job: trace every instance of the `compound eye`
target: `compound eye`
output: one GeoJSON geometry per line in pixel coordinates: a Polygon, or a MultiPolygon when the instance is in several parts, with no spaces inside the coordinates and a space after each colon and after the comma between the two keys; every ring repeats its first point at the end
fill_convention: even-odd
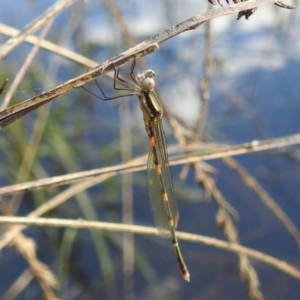
{"type": "Polygon", "coordinates": [[[145,78],[153,78],[154,80],[155,76],[155,72],[154,71],[149,69],[150,70],[147,70],[144,74],[145,78]]]}
{"type": "Polygon", "coordinates": [[[155,82],[154,79],[150,78],[145,78],[141,84],[141,87],[143,91],[145,91],[149,92],[153,90],[155,86],[155,82]]]}

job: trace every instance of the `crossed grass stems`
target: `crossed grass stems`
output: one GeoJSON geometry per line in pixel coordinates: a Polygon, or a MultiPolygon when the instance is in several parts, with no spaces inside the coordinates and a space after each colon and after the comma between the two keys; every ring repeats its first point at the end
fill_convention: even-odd
{"type": "MultiPolygon", "coordinates": [[[[195,162],[189,166],[193,166],[196,174],[196,181],[205,191],[205,199],[211,198],[215,203],[217,207],[216,219],[217,223],[224,233],[229,242],[240,244],[237,230],[232,219],[238,220],[238,215],[234,208],[230,205],[219,190],[211,176],[211,169],[203,162],[195,162]]],[[[281,209],[250,174],[231,157],[226,157],[222,159],[226,165],[236,171],[247,186],[255,191],[265,204],[281,221],[286,228],[295,239],[300,248],[300,238],[299,233],[293,224],[281,209]]],[[[99,99],[106,101],[128,96],[136,96],[139,92],[134,84],[125,80],[119,76],[119,69],[114,68],[114,89],[122,91],[131,91],[128,93],[111,97],[106,96],[100,84],[99,80],[94,80],[102,95],[103,96],[96,95],[84,87],[85,90],[99,99]],[[118,80],[123,83],[133,88],[117,87],[118,80]]],[[[249,290],[249,294],[256,295],[261,295],[257,299],[264,299],[260,291],[259,282],[255,271],[246,255],[239,255],[241,271],[241,276],[248,282],[248,286],[252,286],[249,290]]],[[[181,126],[171,114],[167,110],[167,117],[177,139],[181,140],[185,140],[187,144],[193,139],[200,138],[191,128],[187,131],[176,130],[175,127],[181,126]]],[[[134,72],[135,60],[130,69],[130,78],[138,85],[134,72]]],[[[204,135],[203,138],[207,140],[204,135]]]]}
{"type": "MultiPolygon", "coordinates": [[[[128,84],[132,84],[130,83],[129,83],[121,78],[119,78],[121,82],[122,82],[127,85],[128,84]]],[[[129,93],[129,94],[121,96],[122,97],[134,95],[136,95],[136,93],[129,93]]],[[[102,99],[103,100],[111,100],[116,98],[114,97],[106,97],[106,99],[102,99]],[[110,99],[107,98],[112,98],[110,99]]],[[[132,89],[121,88],[123,89],[119,88],[115,88],[115,89],[124,90],[128,90],[128,91],[132,89]]],[[[218,224],[222,225],[222,220],[223,219],[219,218],[220,219],[220,223],[218,224]]],[[[94,93],[90,93],[97,97],[101,99],[101,96],[100,98],[99,96],[92,94],[94,93]]],[[[214,197],[215,197],[217,196],[212,193],[210,194],[214,197]]],[[[210,186],[209,185],[207,182],[206,187],[210,186]]],[[[104,92],[103,95],[104,96],[105,96],[104,92]]],[[[224,228],[227,226],[223,226],[224,228]]],[[[100,88],[99,90],[101,90],[100,88]]],[[[213,186],[213,183],[212,184],[213,186]]]]}

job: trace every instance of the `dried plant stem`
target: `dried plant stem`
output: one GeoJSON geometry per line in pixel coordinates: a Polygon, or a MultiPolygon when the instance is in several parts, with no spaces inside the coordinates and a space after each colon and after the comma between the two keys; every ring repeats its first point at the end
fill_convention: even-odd
{"type": "Polygon", "coordinates": [[[15,299],[28,285],[32,280],[34,278],[32,273],[30,269],[28,267],[15,281],[9,288],[1,297],[1,300],[8,300],[15,299]]]}
{"type": "Polygon", "coordinates": [[[31,271],[35,277],[38,281],[44,293],[45,299],[50,300],[55,300],[56,298],[52,290],[54,288],[58,288],[58,283],[54,275],[47,265],[39,261],[36,255],[36,245],[34,240],[25,236],[25,235],[19,233],[13,240],[13,244],[25,259],[28,263],[31,271]]]}
{"type": "MultiPolygon", "coordinates": [[[[111,176],[109,176],[104,174],[92,179],[81,182],[74,185],[57,195],[40,206],[27,215],[27,217],[38,217],[42,215],[60,205],[79,193],[105,180],[111,176]]],[[[1,236],[0,243],[0,250],[5,247],[9,243],[10,243],[17,234],[24,229],[22,226],[15,226],[10,228],[1,236]]]]}
{"type": "MultiPolygon", "coordinates": [[[[227,146],[212,144],[195,144],[189,145],[186,149],[188,150],[185,155],[170,156],[170,165],[176,165],[197,162],[200,160],[207,160],[249,153],[255,153],[259,151],[300,144],[300,134],[295,134],[281,138],[269,139],[262,141],[254,141],[238,145],[231,146],[227,146]],[[190,151],[189,149],[195,149],[190,151]]],[[[145,163],[147,155],[143,155],[134,159],[127,163],[115,166],[74,173],[42,179],[31,182],[27,182],[8,186],[0,188],[0,196],[8,195],[25,191],[73,183],[80,180],[84,180],[104,174],[110,176],[114,176],[118,174],[141,171],[146,169],[145,163]]],[[[175,151],[179,151],[178,147],[176,147],[175,151]]],[[[172,150],[172,146],[167,149],[172,150]]],[[[172,155],[172,151],[168,152],[172,155]]]]}
{"type": "MultiPolygon", "coordinates": [[[[135,251],[134,246],[134,237],[132,233],[124,233],[122,242],[123,252],[123,300],[129,300],[134,298],[134,255],[135,251]]],[[[121,101],[119,109],[120,115],[120,127],[121,149],[121,153],[122,161],[126,163],[132,158],[132,145],[131,118],[129,102],[125,101],[121,101]]],[[[129,173],[122,177],[122,223],[127,224],[133,224],[134,220],[133,203],[133,174],[129,173]]]]}
{"type": "MultiPolygon", "coordinates": [[[[223,196],[220,191],[216,187],[214,182],[211,178],[207,178],[206,181],[210,181],[210,188],[211,194],[217,206],[216,220],[218,225],[222,230],[228,241],[235,244],[240,244],[239,238],[238,231],[230,216],[227,212],[224,203],[226,202],[223,196]]],[[[255,270],[248,259],[247,255],[243,254],[239,254],[239,263],[240,275],[243,280],[247,283],[248,287],[248,292],[250,300],[263,300],[264,298],[260,290],[260,283],[257,274],[255,270]]]]}
{"type": "Polygon", "coordinates": [[[253,176],[235,160],[231,157],[223,158],[224,162],[230,167],[237,172],[246,185],[257,194],[262,201],[275,215],[282,223],[287,230],[292,236],[295,240],[300,250],[300,234],[295,226],[284,212],[276,202],[272,198],[262,187],[253,176]]]}
{"type": "MultiPolygon", "coordinates": [[[[133,46],[137,43],[136,42],[129,29],[125,21],[114,0],[106,0],[107,3],[109,8],[115,19],[118,23],[120,28],[122,31],[125,38],[126,42],[129,47],[135,47],[133,46]]],[[[139,59],[138,63],[144,71],[147,69],[146,64],[143,59],[139,59]]]]}
{"type": "MultiPolygon", "coordinates": [[[[209,11],[190,18],[164,31],[159,33],[152,37],[120,54],[101,64],[93,69],[82,75],[74,78],[48,91],[8,108],[0,113],[0,128],[4,128],[14,121],[43,105],[69,92],[75,88],[79,87],[112,70],[122,65],[152,52],[158,49],[158,44],[162,43],[167,40],[177,35],[186,31],[195,29],[205,22],[215,18],[230,14],[244,10],[269,4],[276,2],[273,0],[253,0],[233,5],[212,10],[209,11]]],[[[31,34],[34,30],[26,31],[26,35],[31,34]]],[[[13,38],[17,40],[17,37],[13,38]]]]}
{"type": "Polygon", "coordinates": [[[0,96],[2,94],[6,87],[8,82],[8,81],[7,77],[3,82],[1,86],[0,87],[0,96]]]}
{"type": "Polygon", "coordinates": [[[137,45],[140,47],[135,47],[128,50],[103,63],[95,68],[82,75],[72,79],[48,91],[15,105],[8,108],[0,112],[0,128],[3,128],[10,124],[14,121],[34,110],[42,106],[56,98],[65,94],[69,92],[75,88],[79,87],[86,83],[91,81],[103,74],[107,73],[117,67],[154,51],[158,50],[158,45],[154,43],[155,44],[149,44],[137,45]]]}
{"type": "MultiPolygon", "coordinates": [[[[69,50],[63,47],[45,40],[41,40],[40,42],[38,37],[31,35],[27,35],[24,41],[29,43],[34,44],[40,43],[40,47],[46,50],[53,52],[62,57],[64,57],[78,63],[83,65],[89,68],[93,68],[97,66],[98,64],[97,62],[87,58],[86,57],[75,52],[69,50]]],[[[3,34],[11,36],[15,36],[19,34],[20,30],[17,29],[9,26],[5,24],[0,24],[0,32],[3,34]]]]}
{"type": "MultiPolygon", "coordinates": [[[[47,119],[46,115],[48,111],[48,108],[47,111],[39,111],[39,117],[35,125],[29,142],[24,152],[23,158],[21,162],[17,176],[17,182],[23,181],[28,178],[28,173],[33,163],[40,141],[47,119]]],[[[53,23],[54,19],[50,19],[43,30],[37,43],[30,52],[25,61],[19,72],[12,83],[8,92],[1,107],[6,107],[21,80],[25,74],[26,71],[32,62],[39,48],[39,43],[46,35],[51,27],[53,23]]],[[[11,207],[16,211],[17,211],[21,197],[18,195],[12,199],[11,203],[11,207]]],[[[14,214],[13,210],[11,213],[14,214]]]]}
{"type": "Polygon", "coordinates": [[[204,71],[202,77],[200,81],[200,111],[199,116],[195,130],[195,132],[201,139],[202,137],[204,127],[207,113],[208,109],[208,104],[210,97],[210,83],[212,67],[211,46],[212,38],[211,31],[211,27],[208,21],[205,28],[205,37],[204,60],[204,71]]]}
{"type": "Polygon", "coordinates": [[[37,39],[37,41],[32,49],[26,58],[23,64],[12,82],[7,92],[3,101],[0,106],[0,111],[6,108],[17,87],[21,81],[36,55],[40,47],[40,42],[44,39],[51,27],[53,23],[54,19],[53,18],[48,21],[41,34],[37,39]]]}
{"type": "MultiPolygon", "coordinates": [[[[150,235],[159,235],[157,229],[143,226],[130,225],[114,223],[110,223],[90,221],[86,221],[81,219],[77,220],[56,219],[48,218],[11,217],[0,217],[0,224],[7,225],[18,225],[27,226],[31,225],[38,226],[65,227],[83,229],[98,229],[115,232],[129,232],[137,234],[150,235]]],[[[290,275],[291,276],[300,280],[300,270],[299,270],[283,261],[255,250],[239,245],[212,238],[199,235],[181,232],[178,231],[178,237],[182,240],[200,243],[244,255],[251,257],[259,261],[270,265],[290,275]]]]}
{"type": "Polygon", "coordinates": [[[0,47],[0,60],[1,60],[10,52],[16,47],[24,41],[26,37],[36,31],[49,21],[51,19],[64,10],[69,6],[75,2],[77,0],[58,0],[57,2],[37,18],[29,24],[16,36],[11,38],[2,45],[0,47]]]}

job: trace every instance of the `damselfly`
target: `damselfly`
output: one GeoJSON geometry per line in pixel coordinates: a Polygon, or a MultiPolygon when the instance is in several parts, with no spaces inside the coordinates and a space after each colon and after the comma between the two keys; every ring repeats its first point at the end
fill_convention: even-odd
{"type": "Polygon", "coordinates": [[[143,116],[146,131],[149,138],[151,147],[148,158],[147,169],[147,177],[148,191],[152,209],[152,213],[157,227],[160,233],[164,236],[171,237],[176,256],[182,276],[185,280],[189,281],[190,276],[181,253],[176,233],[176,229],[179,219],[179,214],[172,181],[169,168],[167,151],[165,137],[162,125],[163,107],[153,91],[155,86],[155,72],[152,70],[148,70],[141,74],[135,75],[134,71],[135,61],[133,61],[130,71],[130,76],[135,84],[127,81],[119,77],[119,69],[115,69],[114,84],[114,89],[128,92],[125,94],[112,97],[107,97],[104,93],[98,81],[96,81],[102,96],[96,96],[103,100],[109,100],[134,95],[138,97],[143,116]],[[132,88],[121,88],[116,86],[118,81],[124,83],[132,88]]]}

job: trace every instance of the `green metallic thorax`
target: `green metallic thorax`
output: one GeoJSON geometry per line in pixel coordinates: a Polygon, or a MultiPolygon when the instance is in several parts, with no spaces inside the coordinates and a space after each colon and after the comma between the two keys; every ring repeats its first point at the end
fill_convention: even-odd
{"type": "Polygon", "coordinates": [[[151,122],[155,122],[157,118],[161,119],[163,115],[163,109],[162,105],[158,99],[153,91],[148,92],[142,91],[138,97],[140,104],[141,109],[143,114],[143,118],[145,126],[146,131],[148,135],[149,136],[153,136],[153,133],[151,129],[151,122]]]}

